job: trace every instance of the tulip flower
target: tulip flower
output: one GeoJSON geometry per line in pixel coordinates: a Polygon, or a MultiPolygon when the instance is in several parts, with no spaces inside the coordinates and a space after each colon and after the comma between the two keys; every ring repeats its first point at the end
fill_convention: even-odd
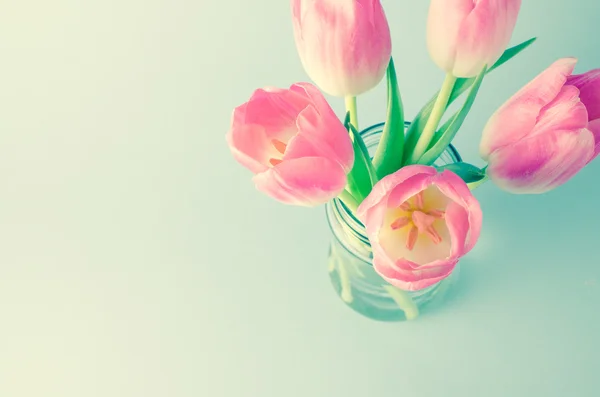
{"type": "Polygon", "coordinates": [[[334,96],[357,96],[373,88],[382,80],[391,57],[391,38],[387,20],[379,0],[345,0],[341,1],[323,0],[291,0],[295,41],[302,64],[309,77],[325,92],[334,96]]]}
{"type": "Polygon", "coordinates": [[[409,165],[385,177],[376,184],[371,193],[358,208],[357,215],[364,224],[373,250],[373,267],[387,281],[398,288],[411,291],[423,289],[440,281],[451,274],[460,258],[472,249],[481,233],[482,213],[478,202],[471,193],[465,182],[457,175],[447,170],[439,173],[435,167],[419,165],[409,165]]]}
{"type": "Polygon", "coordinates": [[[249,101],[236,108],[233,113],[231,127],[226,137],[230,149],[235,159],[255,174],[254,181],[257,189],[283,203],[304,206],[315,206],[326,202],[340,194],[344,190],[354,159],[353,146],[347,131],[318,89],[313,85],[306,83],[293,84],[289,89],[257,89],[249,101]]]}
{"type": "Polygon", "coordinates": [[[597,117],[600,106],[596,78],[589,79],[590,75],[569,78],[578,60],[572,58],[565,58],[554,63],[519,91],[496,111],[485,126],[480,147],[480,155],[489,162],[487,174],[494,183],[504,190],[518,194],[534,194],[546,192],[568,181],[594,157],[597,141],[592,130],[598,132],[598,122],[594,119],[589,123],[589,117],[597,117]],[[585,94],[583,102],[580,93],[585,94]],[[577,86],[582,88],[581,93],[577,86]]]}
{"type": "Polygon", "coordinates": [[[431,0],[427,26],[427,43],[430,54],[433,60],[440,68],[456,77],[468,78],[476,76],[484,66],[491,66],[499,59],[509,42],[517,19],[521,4],[521,0],[431,0]]]}

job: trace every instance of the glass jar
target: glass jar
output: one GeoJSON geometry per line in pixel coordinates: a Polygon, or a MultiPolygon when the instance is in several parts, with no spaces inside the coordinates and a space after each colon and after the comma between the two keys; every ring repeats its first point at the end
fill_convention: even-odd
{"type": "MultiPolygon", "coordinates": [[[[442,302],[448,290],[456,281],[459,273],[459,265],[457,265],[451,275],[436,284],[418,291],[405,291],[391,285],[375,272],[372,263],[373,253],[363,225],[339,199],[335,199],[326,204],[326,216],[332,235],[328,262],[330,278],[336,292],[349,307],[368,318],[381,321],[402,321],[417,317],[424,307],[431,307],[435,303],[442,302]]],[[[384,124],[380,123],[364,130],[360,133],[369,151],[370,156],[373,157],[382,134],[384,124]]],[[[451,144],[433,165],[440,166],[462,161],[460,155],[451,144]]]]}

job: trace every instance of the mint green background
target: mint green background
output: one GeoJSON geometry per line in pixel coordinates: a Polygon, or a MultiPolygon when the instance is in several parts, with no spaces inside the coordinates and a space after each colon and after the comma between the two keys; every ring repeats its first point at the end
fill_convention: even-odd
{"type": "MultiPolygon", "coordinates": [[[[285,86],[307,79],[295,52],[286,0],[150,0],[56,1],[3,0],[0,11],[0,397],[186,397],[190,396],[323,397],[399,396],[406,397],[592,397],[600,395],[600,355],[599,162],[590,165],[565,186],[542,196],[509,196],[489,184],[476,191],[485,213],[483,233],[476,248],[464,259],[459,291],[444,309],[412,323],[384,324],[366,320],[346,308],[331,289],[325,263],[329,235],[322,208],[312,210],[281,205],[255,191],[248,172],[232,160],[224,141],[233,107],[245,101],[255,88],[266,85],[285,86]]],[[[482,125],[496,107],[558,57],[574,55],[581,59],[577,72],[600,66],[598,39],[599,3],[595,0],[526,0],[512,44],[536,35],[541,37],[532,49],[486,79],[479,99],[456,142],[465,158],[478,164],[477,147],[482,125]]],[[[427,1],[385,0],[407,115],[413,115],[438,87],[444,77],[428,59],[424,33],[427,1]]],[[[385,89],[381,86],[359,100],[361,126],[377,123],[384,117],[385,89]]],[[[332,106],[342,115],[342,100],[331,98],[332,106]]]]}

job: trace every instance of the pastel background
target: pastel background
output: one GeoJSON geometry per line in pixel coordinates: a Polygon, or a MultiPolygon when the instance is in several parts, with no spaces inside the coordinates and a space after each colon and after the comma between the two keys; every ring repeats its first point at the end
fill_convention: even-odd
{"type": "MultiPolygon", "coordinates": [[[[344,306],[330,286],[325,262],[329,237],[323,207],[313,210],[283,206],[255,191],[248,172],[232,160],[224,139],[232,108],[245,101],[257,86],[286,86],[306,79],[294,47],[287,0],[153,0],[55,1],[5,0],[0,2],[0,397],[282,397],[352,397],[375,396],[430,397],[600,397],[600,274],[599,243],[600,161],[596,160],[568,184],[543,196],[510,196],[489,184],[475,191],[484,208],[484,228],[479,244],[463,261],[459,290],[443,309],[411,323],[383,324],[364,319],[344,306]]],[[[476,154],[480,132],[491,111],[558,57],[578,56],[578,73],[599,66],[598,23],[600,4],[595,0],[526,0],[511,44],[538,36],[538,43],[485,80],[478,100],[456,142],[465,159],[482,165],[476,154]]],[[[394,52],[407,115],[412,116],[440,85],[443,77],[429,59],[425,45],[426,1],[384,0],[393,36],[394,52]]],[[[384,119],[385,91],[383,84],[359,100],[360,122],[365,127],[384,119]]],[[[333,106],[342,115],[342,100],[330,98],[333,106]]]]}

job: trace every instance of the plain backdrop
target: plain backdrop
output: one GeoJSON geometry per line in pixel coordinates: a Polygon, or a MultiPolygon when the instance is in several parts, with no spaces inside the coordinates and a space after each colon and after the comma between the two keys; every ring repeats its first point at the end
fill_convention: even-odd
{"type": "MultiPolygon", "coordinates": [[[[329,233],[322,208],[309,209],[284,206],[255,191],[248,172],[233,160],[224,141],[233,108],[247,100],[254,89],[267,85],[285,87],[307,79],[294,48],[288,0],[88,0],[0,0],[0,397],[361,397],[366,396],[439,397],[596,397],[600,395],[600,276],[599,243],[600,161],[591,164],[563,187],[542,196],[511,196],[488,184],[476,191],[484,211],[484,228],[478,245],[463,261],[459,288],[444,308],[410,323],[384,324],[364,319],[344,306],[329,284],[326,261],[329,233]]],[[[492,111],[558,57],[578,56],[577,73],[599,66],[598,25],[600,6],[596,0],[526,0],[511,44],[539,36],[534,46],[486,78],[477,101],[455,142],[466,161],[482,166],[477,151],[482,128],[492,111]]],[[[440,85],[444,76],[429,59],[424,41],[428,1],[383,0],[393,36],[393,50],[407,115],[412,116],[440,85]]],[[[385,87],[381,85],[358,100],[361,126],[382,122],[385,115],[385,87]]],[[[337,113],[343,115],[343,100],[327,97],[337,113]]]]}

